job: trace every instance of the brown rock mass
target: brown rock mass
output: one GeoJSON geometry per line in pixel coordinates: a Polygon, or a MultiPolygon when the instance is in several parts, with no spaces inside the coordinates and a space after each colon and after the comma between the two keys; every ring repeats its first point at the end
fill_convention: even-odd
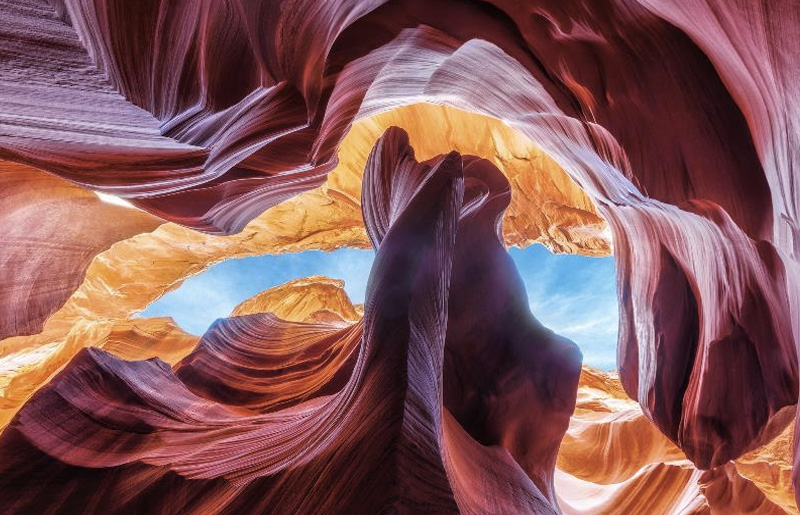
{"type": "MultiPolygon", "coordinates": [[[[169,222],[151,232],[118,242],[113,248],[101,253],[89,264],[85,280],[62,308],[50,317],[38,335],[0,339],[0,355],[11,356],[39,349],[45,354],[83,321],[123,321],[141,311],[166,292],[178,287],[184,280],[223,260],[262,254],[297,252],[310,249],[331,250],[347,246],[364,248],[369,245],[361,216],[361,181],[365,162],[374,143],[386,128],[393,125],[408,128],[411,143],[419,143],[419,157],[426,159],[455,148],[489,159],[508,177],[515,194],[504,218],[505,244],[524,246],[537,242],[557,251],[605,256],[611,250],[607,224],[598,217],[590,200],[559,167],[529,140],[498,120],[442,106],[421,104],[400,108],[357,122],[345,138],[339,152],[339,163],[322,186],[274,206],[253,221],[240,233],[229,236],[206,235],[169,222]],[[436,124],[438,138],[427,138],[429,124],[436,124]]],[[[7,392],[1,407],[6,421],[41,383],[25,385],[25,396],[7,392]]],[[[147,216],[139,211],[108,205],[125,216],[147,216]]],[[[16,371],[0,371],[0,380],[10,383],[16,371]]],[[[58,368],[71,357],[61,353],[58,368]]],[[[73,187],[83,195],[95,198],[92,194],[73,187]]],[[[344,320],[352,320],[353,313],[348,313],[344,320]]]]}
{"type": "Polygon", "coordinates": [[[800,500],[800,447],[790,443],[800,388],[800,8],[799,0],[530,0],[194,0],[3,0],[0,23],[0,423],[11,420],[0,436],[0,494],[4,510],[15,512],[309,512],[616,513],[780,513],[800,500]],[[312,301],[293,283],[246,303],[239,312],[271,309],[300,322],[258,312],[219,320],[197,343],[167,319],[133,321],[131,317],[189,277],[224,259],[258,254],[372,245],[377,251],[362,316],[328,283],[312,301]],[[616,256],[619,308],[618,377],[580,369],[578,351],[535,321],[506,247],[536,242],[557,251],[616,256]]]}

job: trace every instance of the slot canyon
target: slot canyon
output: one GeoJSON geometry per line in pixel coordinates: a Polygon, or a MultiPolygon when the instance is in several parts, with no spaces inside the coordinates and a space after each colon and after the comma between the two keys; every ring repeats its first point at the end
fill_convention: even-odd
{"type": "Polygon", "coordinates": [[[0,513],[331,514],[422,513],[507,514],[797,514],[800,477],[794,474],[800,318],[800,0],[749,0],[0,0],[0,513]],[[212,310],[218,284],[194,282],[224,264],[274,257],[240,273],[249,293],[212,310]],[[553,258],[566,255],[608,264],[554,279],[529,253],[536,248],[553,258]],[[553,322],[558,310],[585,321],[580,336],[553,322]],[[607,310],[597,291],[604,266],[614,267],[607,310]],[[601,334],[616,345],[613,351],[591,351],[581,340],[601,334]],[[177,294],[192,301],[179,317],[165,302],[177,294]],[[345,264],[355,280],[320,266],[328,258],[345,264]],[[318,264],[294,269],[279,256],[318,264]],[[276,277],[265,287],[256,279],[262,274],[276,277]]]}

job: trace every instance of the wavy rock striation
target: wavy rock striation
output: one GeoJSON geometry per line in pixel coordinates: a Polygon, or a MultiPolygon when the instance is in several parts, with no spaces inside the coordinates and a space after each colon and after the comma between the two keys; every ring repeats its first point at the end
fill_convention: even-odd
{"type": "MultiPolygon", "coordinates": [[[[637,404],[626,396],[617,376],[584,366],[579,384],[576,408],[559,449],[555,479],[556,494],[562,513],[675,513],[683,511],[721,513],[796,513],[791,484],[791,452],[792,426],[770,444],[706,475],[691,466],[683,453],[648,421],[637,404]]],[[[333,338],[302,325],[283,323],[271,316],[266,315],[219,322],[204,338],[204,342],[177,371],[186,385],[201,396],[220,399],[243,410],[285,407],[322,393],[321,387],[336,392],[352,371],[358,340],[333,338]],[[228,341],[240,339],[244,334],[250,342],[264,341],[263,347],[271,349],[269,355],[258,355],[253,347],[236,347],[252,353],[229,352],[224,347],[228,341]],[[280,365],[300,360],[304,365],[291,372],[280,365]],[[281,373],[281,381],[265,381],[266,374],[281,373]],[[234,388],[247,383],[247,390],[234,388]],[[309,335],[316,340],[307,345],[309,335]]],[[[243,303],[248,309],[247,315],[282,310],[282,319],[319,324],[320,313],[325,313],[326,323],[340,324],[356,310],[347,297],[342,282],[324,277],[309,277],[272,288],[243,303]]],[[[145,359],[156,355],[174,364],[189,353],[199,339],[188,335],[178,340],[172,335],[179,335],[170,319],[136,319],[116,324],[109,332],[101,322],[98,329],[81,333],[86,343],[127,359],[145,359]]]]}
{"type": "MultiPolygon", "coordinates": [[[[800,332],[800,149],[800,46],[800,11],[795,0],[732,3],[715,0],[510,1],[277,1],[123,2],[96,0],[7,0],[0,16],[0,158],[48,171],[73,183],[121,196],[160,218],[212,233],[235,233],[269,207],[322,185],[353,122],[409,103],[439,103],[501,119],[553,158],[588,195],[613,232],[618,269],[621,314],[619,359],[621,384],[653,423],[701,469],[721,467],[783,433],[798,396],[798,343],[800,332]]],[[[63,263],[70,276],[50,294],[32,286],[47,276],[36,272],[7,277],[3,335],[32,333],[62,303],[91,255],[136,228],[94,244],[63,263]],[[13,292],[35,292],[38,300],[28,305],[13,292]]],[[[441,433],[463,441],[503,442],[546,499],[553,496],[528,459],[548,465],[549,455],[538,447],[522,450],[514,435],[479,413],[474,420],[458,419],[468,400],[453,399],[453,420],[421,434],[435,448],[441,433]]],[[[515,378],[517,374],[506,358],[496,355],[487,360],[515,378]]],[[[30,340],[7,343],[7,350],[31,349],[30,340]]],[[[438,482],[429,496],[446,503],[438,482]]],[[[546,448],[558,432],[543,436],[546,448]]],[[[100,359],[93,350],[80,359],[100,359]]]]}
{"type": "Polygon", "coordinates": [[[127,209],[103,202],[91,192],[51,175],[30,167],[0,160],[0,238],[3,243],[0,247],[0,341],[12,335],[29,335],[41,331],[45,320],[62,306],[83,281],[85,273],[95,255],[109,248],[112,244],[137,234],[154,230],[161,222],[144,212],[127,209]],[[114,223],[97,226],[96,219],[113,219],[114,223]]]}
{"type": "Polygon", "coordinates": [[[123,359],[136,360],[158,358],[171,364],[175,363],[191,352],[199,338],[185,332],[170,318],[153,318],[116,321],[79,321],[64,338],[42,346],[20,352],[0,359],[0,427],[5,427],[23,403],[27,401],[34,392],[49,380],[80,351],[86,347],[98,347],[123,359]]]}
{"type": "Polygon", "coordinates": [[[708,471],[698,470],[675,445],[662,434],[644,415],[640,407],[625,394],[617,376],[584,366],[579,384],[577,406],[559,451],[555,486],[562,512],[566,514],[614,514],[618,513],[647,514],[651,513],[774,514],[797,513],[791,485],[791,429],[787,430],[771,444],[753,451],[744,457],[708,471]]]}
{"type": "Polygon", "coordinates": [[[54,507],[65,511],[85,506],[86,487],[93,489],[92,501],[108,510],[144,509],[167,502],[168,511],[260,509],[289,513],[310,510],[373,513],[388,509],[465,513],[556,512],[553,473],[558,446],[572,411],[581,362],[576,346],[541,326],[530,313],[521,281],[502,244],[500,220],[511,198],[507,180],[489,162],[453,153],[418,164],[402,130],[389,131],[378,143],[367,165],[364,184],[364,216],[369,235],[377,251],[362,322],[346,326],[285,322],[271,315],[253,314],[218,321],[174,370],[160,360],[126,362],[97,349],[82,350],[67,368],[37,393],[0,437],[0,491],[18,494],[10,507],[18,511],[54,507]],[[492,298],[472,279],[476,273],[495,285],[492,298]],[[484,361],[496,351],[516,358],[484,361]],[[538,406],[536,411],[519,412],[519,403],[538,406]],[[52,483],[41,484],[41,473],[52,483]]]}

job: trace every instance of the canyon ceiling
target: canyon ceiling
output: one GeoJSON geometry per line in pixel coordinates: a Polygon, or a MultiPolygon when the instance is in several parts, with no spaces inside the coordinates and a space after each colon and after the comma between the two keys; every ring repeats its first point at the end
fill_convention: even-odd
{"type": "Polygon", "coordinates": [[[797,513],[794,433],[798,387],[800,310],[800,1],[796,0],[490,0],[191,0],[0,0],[0,510],[15,513],[797,513]],[[373,248],[376,253],[364,304],[354,307],[335,278],[306,277],[258,294],[199,336],[189,335],[168,318],[134,318],[152,302],[218,261],[239,257],[344,247],[373,248]],[[615,257],[619,306],[618,374],[583,367],[578,346],[543,326],[530,311],[522,280],[505,249],[536,243],[556,252],[615,257]]]}

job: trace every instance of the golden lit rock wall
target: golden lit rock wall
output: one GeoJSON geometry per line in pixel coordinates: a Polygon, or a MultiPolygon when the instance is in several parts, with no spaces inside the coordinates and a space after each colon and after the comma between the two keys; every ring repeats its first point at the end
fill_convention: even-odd
{"type": "Polygon", "coordinates": [[[358,321],[362,317],[350,301],[344,289],[344,281],[321,276],[311,276],[290,281],[260,293],[244,301],[235,307],[230,316],[239,316],[257,313],[271,313],[284,320],[300,322],[351,323],[358,321]]]}
{"type": "MultiPolygon", "coordinates": [[[[339,164],[322,186],[289,199],[267,210],[237,234],[229,236],[208,235],[171,223],[165,223],[153,231],[116,242],[112,248],[97,255],[88,267],[84,281],[63,307],[47,319],[42,332],[32,336],[13,337],[0,341],[0,356],[12,360],[35,351],[40,359],[48,362],[48,374],[25,380],[25,387],[15,386],[6,389],[0,403],[3,419],[7,420],[41,383],[70,359],[73,354],[60,346],[80,324],[96,321],[121,321],[137,314],[165,293],[180,286],[184,280],[223,260],[265,254],[291,253],[314,249],[328,251],[343,247],[369,248],[363,224],[360,201],[363,170],[369,151],[388,126],[400,126],[407,130],[418,159],[422,160],[454,150],[487,158],[506,174],[512,186],[512,200],[504,220],[505,245],[522,247],[539,242],[554,251],[596,256],[609,255],[611,251],[610,232],[587,196],[558,165],[532,142],[501,121],[488,117],[434,104],[418,104],[388,111],[355,123],[339,149],[339,164]]],[[[15,385],[16,367],[0,370],[0,381],[15,385]]],[[[125,212],[124,208],[100,203],[110,209],[125,212]]],[[[145,213],[129,210],[134,218],[145,213]]]]}
{"type": "MultiPolygon", "coordinates": [[[[576,409],[557,456],[556,489],[564,514],[633,513],[672,513],[687,509],[717,513],[796,513],[791,487],[791,446],[793,425],[786,429],[777,439],[731,463],[707,473],[697,470],[676,446],[665,437],[644,417],[638,404],[626,396],[616,375],[585,366],[582,371],[576,409]]],[[[190,352],[199,338],[185,333],[168,318],[122,320],[117,322],[100,321],[77,324],[64,342],[20,353],[17,359],[17,375],[2,385],[5,391],[24,397],[30,394],[32,386],[46,382],[64,361],[86,346],[96,346],[126,359],[143,359],[158,357],[173,365],[190,352]]],[[[361,317],[345,293],[342,281],[321,276],[294,280],[267,290],[243,302],[234,309],[233,316],[272,312],[285,320],[300,322],[353,323],[361,317]]],[[[20,402],[13,396],[3,402],[20,402]]]]}
{"type": "Polygon", "coordinates": [[[584,365],[579,386],[577,405],[559,452],[556,476],[556,486],[563,512],[568,515],[631,513],[635,514],[664,513],[693,513],[698,512],[719,514],[744,513],[774,514],[797,513],[791,485],[792,424],[770,443],[718,468],[704,472],[694,467],[681,450],[665,437],[643,414],[639,405],[624,394],[617,373],[608,373],[584,365]]]}

